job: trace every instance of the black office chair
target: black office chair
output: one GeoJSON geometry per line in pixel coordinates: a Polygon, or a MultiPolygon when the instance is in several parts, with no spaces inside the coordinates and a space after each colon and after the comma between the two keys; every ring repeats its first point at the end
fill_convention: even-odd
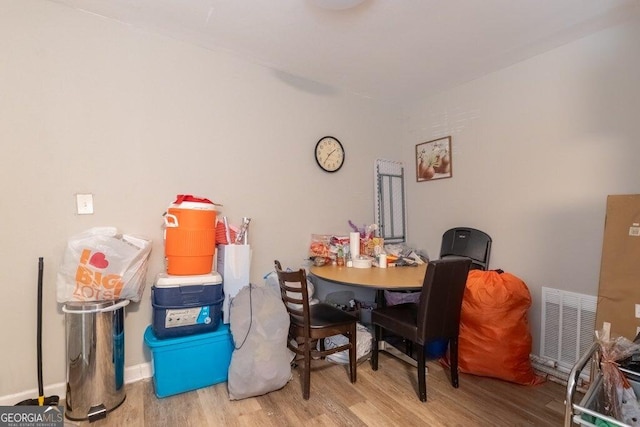
{"type": "Polygon", "coordinates": [[[487,270],[489,266],[489,261],[492,242],[492,238],[484,232],[476,229],[465,227],[456,227],[448,230],[443,234],[440,253],[440,258],[444,258],[450,256],[463,256],[472,259],[472,264],[471,269],[487,270]]]}
{"type": "Polygon", "coordinates": [[[461,307],[471,260],[465,257],[448,257],[446,258],[429,262],[424,280],[419,303],[407,303],[379,308],[372,310],[372,322],[374,326],[374,340],[372,344],[371,366],[375,372],[378,368],[378,345],[382,338],[383,329],[403,337],[416,344],[417,350],[418,394],[421,401],[426,402],[425,353],[424,345],[430,341],[448,339],[451,380],[454,389],[459,387],[458,368],[458,341],[461,307]]]}
{"type": "Polygon", "coordinates": [[[323,303],[310,305],[305,270],[301,269],[296,271],[283,271],[279,261],[275,260],[274,262],[281,292],[281,297],[290,317],[290,325],[288,341],[288,348],[304,360],[304,368],[302,378],[303,398],[308,401],[310,394],[310,365],[312,359],[318,357],[323,358],[327,355],[349,349],[349,361],[350,379],[352,383],[356,383],[356,364],[357,360],[356,347],[356,328],[357,318],[333,306],[323,303]],[[325,350],[324,338],[341,334],[349,338],[348,344],[325,350]],[[320,350],[316,349],[319,341],[320,350]],[[295,346],[291,341],[295,340],[295,346]]]}

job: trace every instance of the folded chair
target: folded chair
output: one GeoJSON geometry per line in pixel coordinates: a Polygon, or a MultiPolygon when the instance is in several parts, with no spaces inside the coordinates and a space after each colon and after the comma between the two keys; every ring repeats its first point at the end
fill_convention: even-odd
{"type": "Polygon", "coordinates": [[[443,234],[440,253],[440,258],[444,258],[448,256],[464,256],[472,259],[472,264],[471,269],[488,270],[492,242],[492,238],[485,232],[473,228],[465,227],[456,227],[448,230],[443,234]]]}

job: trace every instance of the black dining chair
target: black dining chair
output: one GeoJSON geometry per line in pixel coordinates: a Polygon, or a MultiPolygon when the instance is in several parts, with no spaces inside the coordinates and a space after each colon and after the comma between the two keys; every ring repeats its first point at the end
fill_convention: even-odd
{"type": "Polygon", "coordinates": [[[329,304],[321,303],[310,305],[307,284],[306,273],[304,269],[293,271],[283,271],[279,260],[274,261],[282,299],[290,318],[290,325],[288,341],[288,348],[303,360],[304,366],[302,378],[303,398],[308,401],[310,394],[310,381],[311,359],[316,358],[323,358],[328,355],[345,350],[349,350],[349,366],[351,383],[356,383],[356,364],[357,360],[356,349],[356,326],[357,318],[329,304]],[[346,344],[329,349],[325,349],[324,342],[325,338],[340,334],[345,335],[350,341],[346,344]],[[321,346],[318,351],[318,342],[321,346]]]}
{"type": "Polygon", "coordinates": [[[372,313],[372,322],[374,326],[374,339],[372,345],[371,365],[374,371],[378,371],[378,361],[379,343],[382,339],[383,330],[387,330],[412,342],[417,349],[418,393],[420,400],[424,402],[427,400],[425,370],[425,343],[436,340],[447,339],[449,343],[449,353],[451,380],[454,389],[459,387],[458,368],[458,340],[462,302],[471,260],[465,257],[448,257],[443,259],[430,261],[427,268],[419,301],[418,303],[406,303],[374,309],[372,313]]]}
{"type": "Polygon", "coordinates": [[[457,227],[448,230],[443,234],[440,253],[440,258],[444,258],[450,256],[463,256],[472,259],[472,264],[471,269],[488,270],[492,242],[492,238],[485,232],[473,228],[465,227],[457,227]]]}

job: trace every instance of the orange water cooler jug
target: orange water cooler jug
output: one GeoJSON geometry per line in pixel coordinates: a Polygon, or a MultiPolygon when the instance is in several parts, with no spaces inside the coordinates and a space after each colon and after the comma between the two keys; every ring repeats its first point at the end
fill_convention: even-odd
{"type": "Polygon", "coordinates": [[[213,269],[213,260],[215,249],[216,208],[214,203],[209,200],[187,195],[178,195],[177,200],[170,205],[164,217],[165,225],[165,252],[167,272],[170,275],[195,275],[210,274],[213,269]]]}

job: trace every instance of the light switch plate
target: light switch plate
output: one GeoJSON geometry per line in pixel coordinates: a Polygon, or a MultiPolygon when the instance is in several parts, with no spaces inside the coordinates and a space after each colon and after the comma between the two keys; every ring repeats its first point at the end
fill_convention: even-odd
{"type": "Polygon", "coordinates": [[[93,194],[80,194],[79,192],[76,196],[76,200],[77,214],[81,215],[94,214],[93,199],[93,194]]]}
{"type": "Polygon", "coordinates": [[[640,318],[640,304],[635,304],[635,316],[636,318],[640,318]]]}

